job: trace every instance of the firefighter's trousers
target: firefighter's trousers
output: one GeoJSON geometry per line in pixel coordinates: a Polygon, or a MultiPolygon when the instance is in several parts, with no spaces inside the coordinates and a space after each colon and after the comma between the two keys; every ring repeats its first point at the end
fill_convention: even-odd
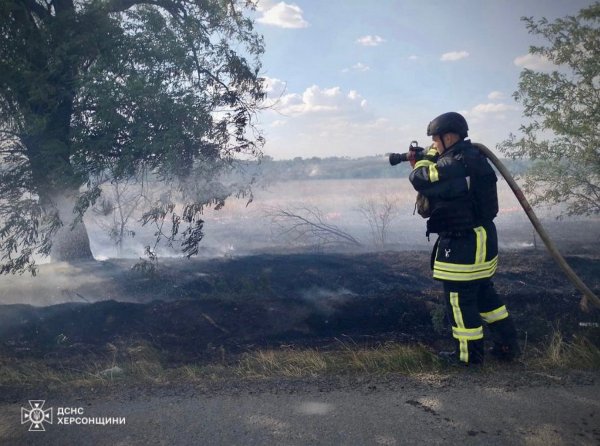
{"type": "Polygon", "coordinates": [[[490,278],[480,280],[463,282],[443,281],[444,291],[452,324],[452,335],[456,343],[457,351],[460,362],[477,364],[483,362],[484,352],[484,341],[483,322],[487,323],[495,343],[512,346],[517,345],[517,336],[514,323],[508,312],[506,307],[496,292],[490,278]]]}

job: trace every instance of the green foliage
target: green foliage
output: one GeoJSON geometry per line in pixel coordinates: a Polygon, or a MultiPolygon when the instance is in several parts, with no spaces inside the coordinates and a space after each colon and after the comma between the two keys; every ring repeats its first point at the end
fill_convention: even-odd
{"type": "Polygon", "coordinates": [[[145,254],[147,259],[140,258],[139,262],[133,265],[132,269],[136,271],[146,278],[156,278],[158,274],[158,258],[156,254],[150,246],[145,246],[145,254]]]}
{"type": "Polygon", "coordinates": [[[442,304],[434,304],[431,309],[430,313],[432,324],[434,331],[438,334],[444,334],[448,329],[448,325],[446,311],[446,306],[442,304]]]}
{"type": "Polygon", "coordinates": [[[206,205],[220,206],[229,195],[246,190],[247,184],[231,188],[218,182],[221,174],[232,169],[233,159],[260,159],[263,137],[253,128],[254,116],[264,98],[263,81],[259,74],[263,42],[242,10],[253,7],[252,1],[238,2],[216,0],[94,0],[67,2],[55,0],[3,0],[0,4],[0,248],[2,272],[16,271],[33,264],[32,254],[48,254],[57,225],[50,217],[56,214],[56,197],[70,191],[78,219],[99,197],[99,182],[135,178],[142,172],[150,172],[174,190],[179,207],[172,201],[148,210],[147,221],[161,226],[165,219],[175,223],[166,237],[171,244],[178,233],[187,254],[194,254],[203,235],[200,215],[206,205]],[[30,228],[26,228],[17,215],[24,208],[30,228]]]}
{"type": "Polygon", "coordinates": [[[559,19],[552,23],[544,18],[536,22],[531,18],[523,18],[530,33],[542,36],[550,43],[546,46],[532,46],[529,53],[543,57],[555,65],[555,69],[550,73],[524,69],[520,76],[519,88],[514,95],[515,99],[523,105],[527,123],[520,127],[521,137],[512,135],[498,146],[500,150],[513,158],[529,158],[536,161],[526,175],[525,190],[533,196],[533,203],[566,204],[566,215],[591,215],[600,213],[600,19],[600,3],[596,2],[575,15],[559,19]]]}

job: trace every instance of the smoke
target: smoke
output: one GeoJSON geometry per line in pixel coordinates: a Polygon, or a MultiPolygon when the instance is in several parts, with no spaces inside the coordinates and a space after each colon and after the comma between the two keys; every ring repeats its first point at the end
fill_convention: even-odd
{"type": "Polygon", "coordinates": [[[38,273],[35,277],[26,274],[20,275],[13,275],[2,277],[2,287],[0,291],[0,304],[29,304],[37,306],[43,306],[69,302],[90,303],[103,300],[134,300],[132,296],[128,296],[120,285],[123,268],[118,263],[104,262],[83,261],[75,264],[64,262],[41,264],[38,273]]]}
{"type": "Polygon", "coordinates": [[[317,287],[313,287],[300,292],[302,299],[311,305],[317,313],[326,316],[333,314],[340,306],[357,296],[354,292],[344,288],[340,288],[335,290],[317,287]]]}
{"type": "MultiPolygon", "coordinates": [[[[268,252],[283,253],[295,251],[321,252],[327,249],[342,249],[335,246],[320,247],[311,245],[310,241],[294,243],[275,232],[266,209],[309,205],[319,209],[327,222],[343,229],[362,242],[364,246],[353,248],[354,252],[384,250],[431,251],[435,235],[428,241],[425,235],[425,220],[413,213],[415,194],[407,179],[390,179],[289,181],[271,184],[269,188],[256,190],[251,204],[244,198],[229,198],[222,210],[207,209],[204,214],[205,226],[205,237],[201,243],[199,258],[235,257],[268,252]],[[372,243],[369,222],[358,210],[359,205],[375,196],[393,195],[398,202],[398,216],[391,222],[386,246],[378,247],[372,243]]],[[[132,266],[144,257],[145,247],[154,245],[156,228],[151,226],[142,227],[135,217],[129,226],[136,236],[125,238],[120,249],[98,221],[102,216],[89,212],[84,216],[94,257],[102,262],[57,263],[41,265],[38,276],[3,276],[0,291],[0,304],[29,303],[37,306],[65,302],[83,302],[111,299],[126,301],[147,301],[160,297],[154,290],[143,292],[131,287],[143,279],[129,274],[132,266]]],[[[545,249],[505,182],[501,181],[499,185],[501,211],[496,220],[500,249],[545,249]]],[[[593,249],[600,238],[599,218],[587,218],[555,220],[560,210],[545,209],[538,213],[546,229],[563,253],[593,249]]],[[[319,311],[326,315],[355,295],[351,290],[331,288],[312,288],[302,291],[302,297],[319,311]]],[[[175,244],[156,248],[160,263],[182,256],[180,247],[175,244]]],[[[41,264],[49,259],[37,259],[41,264]]],[[[182,263],[178,268],[188,268],[182,263]]]]}
{"type": "MultiPolygon", "coordinates": [[[[325,221],[347,232],[362,243],[361,250],[431,250],[434,238],[428,241],[425,235],[425,220],[413,213],[415,192],[405,178],[398,179],[328,180],[291,181],[274,183],[267,188],[255,190],[253,200],[249,205],[247,198],[229,198],[221,210],[206,209],[203,216],[205,236],[200,245],[199,257],[229,257],[271,251],[280,252],[291,249],[342,249],[335,246],[315,246],[311,240],[292,240],[283,236],[269,216],[269,210],[296,208],[307,206],[319,210],[325,221]],[[359,207],[381,197],[392,197],[398,212],[387,229],[386,245],[380,247],[374,243],[370,223],[359,207]]],[[[135,219],[130,220],[129,229],[135,233],[135,237],[126,237],[119,248],[101,225],[102,216],[87,212],[85,219],[95,259],[102,260],[117,258],[137,259],[144,257],[145,247],[154,245],[156,228],[150,225],[144,227],[135,219]]],[[[506,182],[498,182],[501,208],[496,220],[500,245],[507,248],[527,248],[534,245],[532,227],[506,182]]],[[[600,230],[593,228],[594,219],[562,220],[559,225],[554,219],[560,210],[554,209],[535,209],[551,234],[556,233],[565,238],[565,232],[572,225],[578,225],[587,229],[570,233],[571,237],[584,243],[598,239],[600,230]]],[[[157,252],[160,257],[181,257],[181,249],[176,243],[171,246],[158,245],[157,252]]],[[[168,225],[163,231],[171,231],[168,225]]]]}

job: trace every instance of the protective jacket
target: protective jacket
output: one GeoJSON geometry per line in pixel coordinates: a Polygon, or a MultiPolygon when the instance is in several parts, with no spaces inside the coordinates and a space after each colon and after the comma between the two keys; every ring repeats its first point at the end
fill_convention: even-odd
{"type": "Polygon", "coordinates": [[[429,200],[430,216],[427,222],[427,234],[436,232],[440,235],[432,254],[434,278],[442,280],[462,282],[488,278],[495,274],[497,263],[497,235],[493,220],[498,211],[496,184],[496,175],[484,156],[467,139],[457,143],[440,155],[434,149],[430,149],[422,160],[418,161],[410,175],[410,180],[414,188],[429,200]]]}

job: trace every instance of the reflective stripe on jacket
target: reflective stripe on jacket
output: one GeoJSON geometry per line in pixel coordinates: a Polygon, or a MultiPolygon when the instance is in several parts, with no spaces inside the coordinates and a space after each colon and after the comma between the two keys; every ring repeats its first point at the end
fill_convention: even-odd
{"type": "Polygon", "coordinates": [[[433,277],[440,280],[451,281],[469,281],[483,279],[492,277],[496,273],[498,259],[497,238],[496,228],[492,222],[486,225],[477,227],[460,235],[454,234],[442,234],[436,244],[437,248],[434,256],[433,269],[433,277]]]}
{"type": "Polygon", "coordinates": [[[437,151],[430,149],[424,159],[417,162],[409,177],[414,188],[429,199],[431,215],[427,222],[427,233],[438,233],[471,229],[475,226],[475,219],[473,202],[469,190],[469,186],[467,169],[462,159],[462,148],[467,145],[471,147],[470,142],[460,141],[441,155],[437,155],[437,151]]]}

